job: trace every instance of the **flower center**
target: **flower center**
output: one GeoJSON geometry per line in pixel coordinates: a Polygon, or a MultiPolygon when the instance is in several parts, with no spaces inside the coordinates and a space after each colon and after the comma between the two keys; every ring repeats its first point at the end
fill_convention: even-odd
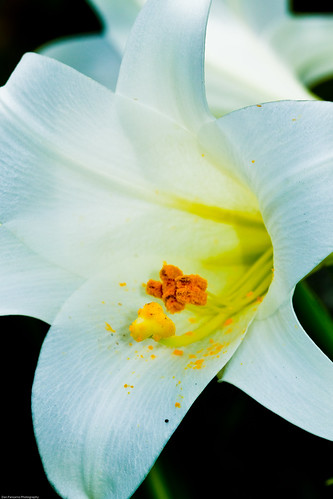
{"type": "Polygon", "coordinates": [[[186,307],[194,311],[199,318],[197,327],[183,334],[176,335],[176,327],[172,320],[165,314],[161,305],[154,302],[148,303],[138,311],[138,317],[129,327],[132,337],[137,341],[142,341],[151,338],[166,346],[173,347],[179,347],[191,344],[211,335],[218,330],[225,327],[230,327],[239,314],[251,307],[255,311],[267,292],[273,276],[272,268],[273,254],[272,247],[269,247],[235,283],[227,288],[223,296],[215,295],[207,291],[208,281],[201,276],[192,274],[186,276],[177,266],[164,264],[160,272],[160,281],[154,280],[149,280],[146,285],[147,294],[163,301],[167,312],[174,314],[182,312],[186,307]]]}

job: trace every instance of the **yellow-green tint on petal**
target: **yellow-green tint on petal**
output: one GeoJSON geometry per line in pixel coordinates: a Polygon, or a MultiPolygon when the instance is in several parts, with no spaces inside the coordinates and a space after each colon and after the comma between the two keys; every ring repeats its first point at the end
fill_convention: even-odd
{"type": "Polygon", "coordinates": [[[261,215],[258,213],[249,213],[236,210],[231,210],[216,206],[209,206],[201,203],[175,197],[173,200],[173,205],[179,209],[186,211],[207,219],[235,226],[263,226],[263,221],[261,215]]]}
{"type": "Polygon", "coordinates": [[[207,305],[198,310],[192,306],[191,309],[194,315],[191,321],[193,326],[187,332],[168,338],[159,340],[161,344],[172,347],[176,347],[185,346],[199,341],[212,335],[217,331],[222,331],[221,336],[229,335],[233,330],[238,321],[239,316],[246,310],[252,309],[255,312],[267,292],[273,276],[272,255],[272,250],[270,247],[248,270],[242,277],[238,279],[226,289],[223,295],[219,296],[208,294],[207,305]]]}

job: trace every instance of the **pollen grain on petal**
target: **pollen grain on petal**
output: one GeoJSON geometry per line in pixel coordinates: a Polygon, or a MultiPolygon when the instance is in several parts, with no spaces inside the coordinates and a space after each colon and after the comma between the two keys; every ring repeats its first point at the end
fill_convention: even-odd
{"type": "Polygon", "coordinates": [[[182,356],[184,352],[182,351],[184,350],[175,349],[173,352],[174,355],[178,356],[182,356]]]}
{"type": "Polygon", "coordinates": [[[108,332],[109,331],[113,333],[116,332],[111,326],[109,323],[105,322],[105,328],[108,332]]]}

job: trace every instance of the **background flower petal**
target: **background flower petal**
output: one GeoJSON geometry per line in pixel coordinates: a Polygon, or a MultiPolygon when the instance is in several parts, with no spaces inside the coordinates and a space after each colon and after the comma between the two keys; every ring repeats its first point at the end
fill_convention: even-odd
{"type": "Polygon", "coordinates": [[[312,433],[328,439],[333,440],[333,424],[332,420],[333,406],[333,364],[310,339],[298,322],[289,299],[277,312],[267,319],[254,321],[250,327],[246,338],[224,370],[222,379],[237,386],[265,406],[289,421],[312,433]]]}
{"type": "Polygon", "coordinates": [[[295,71],[300,79],[307,85],[311,85],[317,83],[323,79],[332,77],[333,69],[333,56],[332,52],[333,38],[333,15],[316,16],[299,16],[287,19],[283,22],[274,27],[268,35],[269,41],[295,71]]]}
{"type": "Polygon", "coordinates": [[[214,134],[213,125],[202,129],[202,140],[213,154],[214,149],[221,162],[225,156],[224,167],[234,168],[234,175],[240,175],[257,196],[265,224],[270,235],[274,250],[274,278],[266,298],[260,309],[260,313],[272,313],[292,291],[297,282],[333,251],[332,221],[333,217],[333,153],[332,144],[333,122],[333,104],[328,102],[298,102],[286,101],[247,108],[230,114],[218,120],[218,130],[214,134]]]}
{"type": "MultiPolygon", "coordinates": [[[[195,399],[235,351],[253,313],[240,317],[239,330],[231,342],[215,351],[217,336],[213,336],[183,349],[183,354],[149,340],[137,344],[130,336],[128,328],[147,299],[142,283],[152,271],[158,259],[155,257],[118,260],[101,276],[86,283],[66,303],[52,325],[42,348],[33,388],[33,419],[37,441],[47,475],[60,494],[66,497],[110,497],[125,498],[130,496],[143,479],[166,443],[195,399]]],[[[180,314],[172,319],[186,322],[189,315],[184,311],[186,319],[180,314]]]]}
{"type": "Polygon", "coordinates": [[[41,54],[55,59],[68,65],[113,90],[115,89],[121,60],[121,55],[108,39],[105,35],[85,35],[60,39],[47,44],[41,47],[38,51],[41,54]]]}
{"type": "Polygon", "coordinates": [[[102,21],[105,35],[111,39],[113,44],[117,47],[121,54],[124,52],[130,30],[134,23],[137,15],[146,0],[88,0],[88,2],[95,11],[102,21]]]}
{"type": "Polygon", "coordinates": [[[289,4],[288,0],[215,0],[218,5],[223,3],[241,19],[242,19],[256,31],[260,32],[266,30],[270,25],[275,23],[282,18],[287,16],[289,4]]]}
{"type": "MultiPolygon", "coordinates": [[[[229,2],[217,1],[213,2],[208,22],[206,46],[206,79],[207,97],[210,108],[216,116],[220,116],[235,109],[258,103],[283,99],[310,99],[311,95],[299,81],[291,68],[268,43],[266,39],[253,29],[244,12],[246,2],[229,2]]],[[[253,10],[248,9],[253,13],[253,17],[259,16],[265,11],[264,2],[253,2],[260,3],[261,11],[258,7],[253,10]]],[[[275,2],[266,2],[265,6],[274,11],[275,2]]]]}
{"type": "Polygon", "coordinates": [[[204,51],[206,24],[211,0],[159,0],[154,2],[148,2],[141,11],[130,35],[121,67],[117,87],[117,93],[136,99],[168,116],[192,130],[197,129],[203,122],[211,119],[206,100],[204,84],[204,51]]]}

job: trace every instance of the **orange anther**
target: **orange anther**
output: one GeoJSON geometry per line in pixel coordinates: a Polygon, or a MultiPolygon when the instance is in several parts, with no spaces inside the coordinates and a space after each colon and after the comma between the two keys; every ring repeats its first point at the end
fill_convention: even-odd
{"type": "Polygon", "coordinates": [[[160,277],[162,281],[165,281],[169,279],[173,280],[177,278],[178,276],[182,276],[183,272],[177,267],[172,265],[164,264],[160,272],[160,277]]]}
{"type": "Polygon", "coordinates": [[[160,272],[161,283],[153,280],[149,280],[146,287],[147,293],[155,297],[162,298],[168,311],[172,313],[180,312],[184,309],[186,304],[201,305],[205,305],[207,301],[207,295],[206,291],[207,285],[207,281],[198,275],[183,275],[183,272],[176,266],[164,264],[160,272]]]}
{"type": "Polygon", "coordinates": [[[176,295],[177,301],[184,304],[205,305],[207,301],[207,293],[206,295],[207,282],[206,280],[197,275],[188,275],[176,278],[176,295]]]}
{"type": "Polygon", "coordinates": [[[162,283],[151,279],[147,282],[146,289],[147,294],[148,294],[157,298],[162,298],[162,283]]]}

